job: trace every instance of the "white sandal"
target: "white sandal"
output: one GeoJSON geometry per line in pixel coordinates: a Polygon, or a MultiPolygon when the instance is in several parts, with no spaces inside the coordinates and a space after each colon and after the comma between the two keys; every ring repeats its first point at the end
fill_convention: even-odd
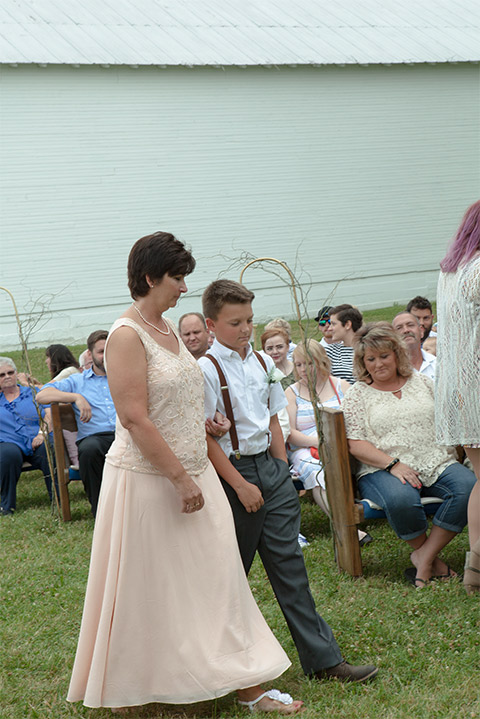
{"type": "Polygon", "coordinates": [[[282,693],[276,689],[272,689],[260,695],[255,699],[250,701],[244,701],[238,700],[239,705],[247,707],[252,712],[264,712],[266,713],[275,711],[281,714],[294,714],[300,711],[303,705],[303,701],[294,701],[292,697],[286,693],[282,693]],[[270,708],[260,706],[260,702],[265,698],[284,706],[276,707],[274,706],[270,708]]]}

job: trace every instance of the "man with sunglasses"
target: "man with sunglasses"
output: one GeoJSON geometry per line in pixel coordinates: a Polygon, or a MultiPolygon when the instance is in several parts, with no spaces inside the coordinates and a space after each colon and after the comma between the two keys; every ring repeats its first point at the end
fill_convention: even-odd
{"type": "Polygon", "coordinates": [[[320,332],[324,335],[320,341],[320,344],[325,347],[335,342],[332,336],[333,332],[331,327],[329,314],[332,307],[330,306],[323,306],[318,312],[318,314],[315,320],[318,324],[320,332]]]}

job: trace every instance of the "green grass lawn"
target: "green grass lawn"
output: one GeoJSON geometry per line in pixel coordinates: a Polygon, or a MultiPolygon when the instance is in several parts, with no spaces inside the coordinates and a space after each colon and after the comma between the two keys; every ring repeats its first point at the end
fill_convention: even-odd
{"type": "MultiPolygon", "coordinates": [[[[404,582],[403,571],[409,564],[409,547],[395,537],[384,520],[365,525],[375,540],[362,550],[365,577],[355,580],[336,569],[328,518],[306,498],[302,498],[302,530],[311,544],[304,551],[312,589],[319,611],[331,625],[345,657],[351,662],[376,662],[381,670],[376,680],[367,686],[344,685],[334,681],[310,682],[303,676],[294,646],[261,564],[257,559],[250,575],[251,587],[265,617],[292,661],[292,667],[273,685],[306,701],[305,719],[336,717],[344,719],[464,719],[480,717],[480,604],[478,596],[467,596],[459,579],[435,583],[418,592],[404,582]]],[[[62,523],[51,509],[40,472],[24,473],[19,482],[16,515],[0,519],[0,654],[0,719],[62,719],[66,717],[110,718],[110,710],[93,710],[65,702],[78,634],[88,569],[93,520],[80,482],[70,483],[72,522],[62,523]]],[[[218,701],[182,707],[155,705],[130,712],[132,717],[207,718],[249,716],[238,708],[232,695],[218,701]]],[[[442,554],[455,570],[461,573],[468,540],[465,530],[442,554]]],[[[42,349],[31,351],[32,368],[39,380],[48,380],[42,349]]],[[[84,348],[75,347],[75,355],[84,348]]]]}
{"type": "MultiPolygon", "coordinates": [[[[479,687],[480,627],[480,605],[477,597],[466,595],[458,579],[416,591],[403,581],[403,569],[409,565],[408,545],[397,540],[383,520],[366,525],[375,541],[362,550],[365,576],[358,581],[336,571],[328,519],[306,499],[302,500],[302,530],[311,543],[304,551],[314,597],[321,613],[331,625],[346,657],[352,662],[374,661],[381,671],[374,683],[363,686],[343,685],[332,680],[314,684],[303,677],[293,643],[260,562],[256,561],[250,576],[252,589],[265,617],[292,660],[292,667],[274,685],[306,701],[305,719],[328,716],[393,719],[480,717],[479,687]]],[[[0,716],[4,719],[83,717],[110,717],[109,710],[91,710],[65,701],[76,646],[88,569],[93,522],[80,482],[70,484],[73,522],[63,523],[52,514],[41,475],[36,472],[22,475],[18,488],[18,510],[14,517],[0,519],[1,568],[1,653],[0,716]]],[[[132,712],[133,717],[246,717],[231,695],[216,702],[186,707],[153,706],[132,712]]],[[[443,556],[459,572],[462,568],[467,542],[465,531],[448,546],[443,556]]]]}

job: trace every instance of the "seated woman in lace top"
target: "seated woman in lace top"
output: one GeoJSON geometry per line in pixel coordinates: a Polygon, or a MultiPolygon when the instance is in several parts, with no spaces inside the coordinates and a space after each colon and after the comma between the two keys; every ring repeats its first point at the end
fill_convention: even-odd
{"type": "Polygon", "coordinates": [[[466,526],[468,498],[475,482],[473,473],[455,460],[454,447],[443,447],[436,444],[434,409],[434,384],[429,378],[413,371],[403,342],[387,322],[369,323],[357,332],[355,339],[354,369],[358,381],[350,390],[343,403],[349,450],[359,461],[357,476],[361,495],[381,506],[396,534],[412,547],[411,559],[416,571],[411,578],[417,588],[425,586],[431,579],[449,576],[454,573],[437,555],[466,526]],[[444,500],[435,514],[431,531],[427,535],[427,519],[420,501],[421,496],[437,497],[444,500]]]}

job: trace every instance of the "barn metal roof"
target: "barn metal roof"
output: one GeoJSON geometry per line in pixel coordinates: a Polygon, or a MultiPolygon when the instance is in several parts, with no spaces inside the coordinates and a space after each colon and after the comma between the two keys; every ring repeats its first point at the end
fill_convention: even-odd
{"type": "Polygon", "coordinates": [[[0,4],[0,63],[16,64],[127,65],[187,66],[318,65],[472,62],[480,61],[480,0],[37,0],[2,0],[0,4]]]}

